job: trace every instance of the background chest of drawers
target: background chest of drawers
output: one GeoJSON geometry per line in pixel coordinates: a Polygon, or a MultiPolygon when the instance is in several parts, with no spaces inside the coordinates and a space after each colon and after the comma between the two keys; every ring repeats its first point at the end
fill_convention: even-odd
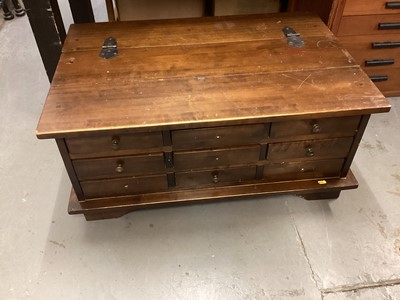
{"type": "Polygon", "coordinates": [[[340,41],[376,84],[381,91],[387,96],[400,96],[400,1],[384,0],[365,1],[363,0],[339,0],[334,2],[330,23],[333,32],[338,36],[340,41]]]}
{"type": "Polygon", "coordinates": [[[391,106],[318,18],[305,14],[279,14],[275,15],[237,16],[173,20],[72,25],[37,129],[38,138],[55,138],[73,186],[68,213],[83,213],[88,220],[117,217],[140,207],[283,193],[295,193],[310,199],[337,198],[341,190],[357,187],[357,183],[349,168],[371,113],[389,111],[391,106]],[[98,56],[104,40],[110,35],[117,39],[118,55],[108,60],[98,56]],[[285,25],[294,28],[306,44],[299,48],[290,46],[282,30],[285,25]]]}

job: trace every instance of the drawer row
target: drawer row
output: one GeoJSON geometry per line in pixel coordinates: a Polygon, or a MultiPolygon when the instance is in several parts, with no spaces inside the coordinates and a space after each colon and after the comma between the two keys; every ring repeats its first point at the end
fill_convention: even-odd
{"type": "Polygon", "coordinates": [[[213,169],[189,172],[174,172],[167,174],[122,178],[116,179],[85,181],[81,183],[81,187],[86,199],[94,198],[111,197],[169,191],[172,189],[184,189],[214,187],[219,186],[251,183],[258,180],[262,180],[265,182],[274,182],[311,179],[321,179],[336,178],[340,176],[341,170],[345,159],[332,159],[330,160],[317,160],[304,162],[295,162],[275,163],[258,166],[251,166],[220,169],[213,169]]]}
{"type": "Polygon", "coordinates": [[[344,16],[351,15],[363,15],[386,14],[395,14],[400,12],[400,2],[391,0],[375,0],[371,1],[363,0],[350,0],[345,2],[346,4],[343,13],[344,16]]]}
{"type": "Polygon", "coordinates": [[[340,37],[340,40],[344,47],[349,50],[356,62],[362,66],[364,70],[376,84],[378,88],[388,96],[398,95],[400,92],[400,34],[389,34],[385,35],[372,35],[352,36],[340,37]]]}
{"type": "Polygon", "coordinates": [[[396,14],[367,15],[353,16],[343,16],[341,20],[340,25],[338,29],[337,36],[351,36],[368,35],[391,34],[400,34],[400,11],[396,14]]]}
{"type": "Polygon", "coordinates": [[[400,2],[379,0],[375,1],[352,0],[346,2],[342,17],[336,33],[340,41],[360,65],[385,96],[395,96],[400,95],[400,2]]]}
{"type": "Polygon", "coordinates": [[[351,146],[353,142],[353,137],[338,138],[281,143],[275,143],[233,148],[221,148],[209,150],[185,151],[180,151],[165,153],[160,152],[152,154],[86,159],[73,160],[73,165],[79,181],[98,179],[126,177],[133,176],[166,173],[166,172],[187,171],[214,168],[223,168],[241,165],[250,165],[265,161],[272,162],[292,161],[301,160],[315,160],[339,158],[345,158],[349,152],[351,146]]]}
{"type": "Polygon", "coordinates": [[[106,135],[97,137],[77,138],[67,138],[66,142],[71,159],[120,156],[127,154],[150,153],[155,153],[163,151],[163,147],[169,147],[174,151],[192,150],[222,148],[268,143],[276,141],[297,140],[338,137],[350,137],[355,135],[360,121],[360,116],[299,120],[284,122],[278,122],[270,124],[256,124],[232,126],[224,126],[208,128],[187,129],[158,132],[144,132],[128,134],[114,135],[106,135]]]}

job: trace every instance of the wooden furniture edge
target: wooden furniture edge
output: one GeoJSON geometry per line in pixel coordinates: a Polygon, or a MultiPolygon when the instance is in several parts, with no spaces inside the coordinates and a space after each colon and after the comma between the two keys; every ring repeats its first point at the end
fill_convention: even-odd
{"type": "Polygon", "coordinates": [[[346,2],[346,0],[334,0],[329,17],[328,23],[327,25],[330,30],[336,35],[338,31],[340,23],[342,17],[346,2]]]}
{"type": "Polygon", "coordinates": [[[116,128],[102,128],[95,130],[59,131],[48,131],[50,132],[36,130],[36,135],[38,139],[57,139],[90,136],[95,132],[97,136],[107,134],[111,131],[116,134],[124,134],[138,132],[147,132],[158,131],[175,130],[195,128],[204,128],[216,126],[241,125],[261,123],[280,122],[289,120],[298,120],[312,118],[317,118],[340,117],[359,115],[368,115],[376,113],[385,113],[390,111],[391,106],[388,101],[386,106],[382,106],[378,108],[371,108],[360,110],[354,110],[342,111],[335,113],[329,113],[325,112],[317,113],[307,113],[295,115],[280,115],[269,117],[258,116],[253,118],[248,118],[244,119],[238,118],[235,120],[213,120],[197,121],[182,123],[167,123],[163,125],[157,124],[150,126],[116,128]]]}
{"type": "Polygon", "coordinates": [[[341,177],[345,177],[348,172],[349,172],[351,164],[354,158],[359,145],[370,118],[370,115],[363,115],[361,119],[355,136],[351,147],[344,164],[342,170],[341,177]]]}
{"type": "Polygon", "coordinates": [[[68,214],[84,214],[88,220],[119,217],[134,210],[162,206],[166,204],[185,204],[198,203],[219,200],[226,200],[243,199],[243,197],[249,197],[269,195],[290,194],[295,194],[311,200],[320,199],[337,198],[341,190],[354,189],[358,187],[358,182],[350,169],[346,177],[331,179],[327,179],[325,183],[319,183],[317,179],[289,182],[279,182],[271,183],[263,182],[256,184],[228,186],[195,190],[184,190],[129,196],[110,198],[94,199],[82,201],[78,200],[74,190],[72,188],[68,208],[68,214]]]}

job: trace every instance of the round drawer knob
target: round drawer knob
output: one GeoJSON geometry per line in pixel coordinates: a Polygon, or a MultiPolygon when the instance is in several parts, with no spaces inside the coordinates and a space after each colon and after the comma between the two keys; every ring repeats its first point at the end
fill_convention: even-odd
{"type": "Polygon", "coordinates": [[[309,157],[313,157],[315,153],[314,154],[314,150],[310,147],[306,149],[306,156],[309,157]]]}
{"type": "Polygon", "coordinates": [[[312,133],[319,133],[321,130],[320,125],[318,124],[314,124],[312,127],[312,133]]]}
{"type": "Polygon", "coordinates": [[[215,183],[215,184],[220,182],[218,175],[219,174],[213,174],[213,183],[215,183]]]}
{"type": "Polygon", "coordinates": [[[119,173],[123,173],[124,171],[123,163],[121,162],[120,161],[117,165],[117,167],[115,169],[116,172],[119,173]]]}
{"type": "Polygon", "coordinates": [[[120,142],[119,137],[113,137],[111,143],[111,148],[114,150],[119,150],[120,148],[120,142]]]}

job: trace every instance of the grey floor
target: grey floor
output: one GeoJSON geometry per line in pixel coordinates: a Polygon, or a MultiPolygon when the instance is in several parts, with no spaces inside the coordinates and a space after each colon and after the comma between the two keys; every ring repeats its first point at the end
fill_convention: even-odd
{"type": "MultiPolygon", "coordinates": [[[[67,216],[67,202],[71,186],[54,142],[35,139],[35,130],[49,84],[26,17],[5,23],[0,17],[0,287],[0,299],[327,299],[400,299],[400,103],[400,99],[390,99],[394,109],[389,113],[373,116],[352,167],[360,183],[359,189],[344,192],[337,201],[308,202],[293,196],[288,196],[141,211],[113,220],[86,222],[82,216],[67,216]]],[[[104,9],[100,4],[96,8],[98,21],[105,17],[104,9]]],[[[65,14],[66,23],[70,22],[70,15],[65,14]]],[[[66,1],[59,1],[64,11],[66,1]]]]}

